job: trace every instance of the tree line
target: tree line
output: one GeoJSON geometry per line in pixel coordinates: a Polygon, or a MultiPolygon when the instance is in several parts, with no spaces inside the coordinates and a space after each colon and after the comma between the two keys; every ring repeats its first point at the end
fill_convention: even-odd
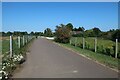
{"type": "Polygon", "coordinates": [[[23,32],[17,31],[12,32],[8,31],[9,32],[0,32],[1,36],[5,37],[6,36],[11,36],[9,35],[18,36],[28,35],[39,36],[43,36],[44,33],[42,32],[33,32],[33,31],[29,33],[27,31],[23,32]]]}
{"type": "Polygon", "coordinates": [[[8,36],[13,35],[18,36],[27,35],[42,36],[51,37],[55,37],[55,41],[63,43],[68,43],[70,38],[73,37],[96,37],[100,38],[107,39],[114,41],[116,40],[114,39],[118,39],[119,43],[120,41],[120,29],[114,29],[107,31],[102,31],[97,27],[92,28],[92,29],[87,30],[86,31],[84,27],[79,27],[77,28],[72,25],[72,23],[67,23],[69,24],[64,25],[66,24],[61,24],[56,26],[55,32],[54,32],[49,28],[47,28],[43,31],[45,32],[29,32],[31,33],[26,32],[22,32],[18,31],[10,32],[11,31],[7,32],[0,32],[1,35],[2,33],[2,36],[8,36]]]}
{"type": "Polygon", "coordinates": [[[119,43],[120,41],[120,29],[115,29],[117,30],[113,29],[111,30],[104,32],[106,31],[101,31],[99,28],[95,27],[91,29],[87,30],[86,31],[84,27],[80,27],[76,28],[76,26],[74,29],[72,23],[68,23],[67,25],[61,24],[57,26],[56,27],[55,34],[56,38],[55,39],[57,42],[68,43],[70,38],[73,37],[96,37],[100,38],[107,39],[114,41],[115,41],[117,38],[119,43]]]}

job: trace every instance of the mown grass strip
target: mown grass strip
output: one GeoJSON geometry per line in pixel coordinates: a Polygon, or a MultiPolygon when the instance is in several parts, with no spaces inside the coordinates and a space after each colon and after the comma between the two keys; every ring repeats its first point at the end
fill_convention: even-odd
{"type": "Polygon", "coordinates": [[[109,56],[102,54],[93,52],[93,51],[82,49],[80,47],[76,47],[69,44],[64,44],[60,43],[60,45],[68,48],[74,51],[87,57],[98,62],[103,64],[107,66],[116,70],[117,71],[118,71],[118,67],[120,67],[120,65],[117,63],[120,62],[120,60],[112,57],[110,56],[109,56]]]}

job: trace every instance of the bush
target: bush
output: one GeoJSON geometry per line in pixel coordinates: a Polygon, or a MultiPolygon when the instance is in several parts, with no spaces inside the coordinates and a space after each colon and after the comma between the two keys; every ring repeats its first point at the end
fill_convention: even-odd
{"type": "Polygon", "coordinates": [[[106,50],[106,54],[110,56],[115,57],[115,55],[114,51],[112,47],[107,47],[106,50]]]}
{"type": "Polygon", "coordinates": [[[70,31],[71,33],[70,29],[65,26],[66,25],[61,24],[60,26],[57,26],[55,32],[56,30],[55,34],[56,38],[55,36],[55,40],[56,42],[65,43],[69,43],[70,38],[71,36],[71,35],[70,31]]]}

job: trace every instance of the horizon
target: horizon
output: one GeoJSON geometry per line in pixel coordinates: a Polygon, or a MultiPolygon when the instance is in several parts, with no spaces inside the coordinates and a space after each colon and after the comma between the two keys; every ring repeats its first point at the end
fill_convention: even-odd
{"type": "Polygon", "coordinates": [[[88,2],[90,3],[84,2],[3,2],[2,5],[2,10],[3,18],[2,16],[3,24],[3,31],[6,32],[11,31],[11,32],[15,31],[19,31],[24,32],[24,31],[31,32],[31,31],[36,32],[42,32],[47,28],[53,29],[51,30],[54,31],[56,27],[54,26],[61,24],[73,23],[74,28],[83,27],[87,30],[92,28],[97,27],[102,31],[108,31],[111,29],[118,29],[118,2],[88,2]]]}

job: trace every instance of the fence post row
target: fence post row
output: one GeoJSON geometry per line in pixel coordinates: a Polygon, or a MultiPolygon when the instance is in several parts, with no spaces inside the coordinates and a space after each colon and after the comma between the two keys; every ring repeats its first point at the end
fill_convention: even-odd
{"type": "MultiPolygon", "coordinates": [[[[9,50],[10,48],[10,58],[12,58],[13,52],[13,43],[12,36],[10,36],[10,42],[9,40],[10,44],[9,46],[10,46],[9,50]]],[[[26,38],[25,36],[22,37],[23,45],[24,47],[25,43],[26,43],[35,37],[31,36],[28,37],[27,35],[26,38]],[[28,38],[29,38],[29,39],[28,40],[28,38]]],[[[20,41],[21,37],[19,36],[17,37],[18,41],[17,39],[18,43],[18,47],[20,48],[21,46],[20,42],[21,44],[21,39],[20,41]]]]}
{"type": "Polygon", "coordinates": [[[95,52],[97,52],[97,38],[95,38],[95,52]]]}
{"type": "Polygon", "coordinates": [[[10,58],[12,58],[12,36],[10,36],[10,58]]]}
{"type": "MultiPolygon", "coordinates": [[[[118,56],[118,39],[116,39],[115,48],[115,58],[119,57],[118,56]]],[[[95,38],[94,41],[94,51],[97,52],[97,38],[95,38]]],[[[84,36],[82,40],[83,46],[82,44],[84,50],[85,46],[85,40],[84,36]]],[[[74,42],[75,40],[75,46],[77,46],[77,38],[75,38],[74,42]]],[[[70,40],[70,44],[72,44],[71,38],[70,40]]]]}
{"type": "Polygon", "coordinates": [[[115,58],[117,58],[118,48],[118,39],[116,39],[116,49],[115,54],[115,58]]]}

